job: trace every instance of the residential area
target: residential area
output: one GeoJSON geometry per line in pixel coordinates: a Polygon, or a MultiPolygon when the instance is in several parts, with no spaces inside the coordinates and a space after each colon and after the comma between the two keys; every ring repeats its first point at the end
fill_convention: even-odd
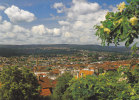
{"type": "Polygon", "coordinates": [[[45,96],[49,96],[52,94],[53,90],[55,87],[57,82],[57,78],[61,76],[63,74],[67,72],[72,74],[75,78],[80,78],[84,77],[88,75],[98,75],[101,73],[109,71],[113,71],[120,67],[121,66],[129,66],[132,64],[134,68],[137,65],[135,64],[139,64],[139,60],[138,58],[134,58],[133,60],[124,59],[126,60],[121,60],[121,57],[124,55],[117,55],[114,57],[113,58],[114,54],[109,53],[105,53],[101,52],[100,53],[96,52],[93,52],[85,50],[80,50],[79,52],[75,54],[69,55],[63,54],[65,55],[60,54],[54,55],[48,57],[44,55],[38,56],[40,55],[34,56],[35,55],[23,56],[4,57],[0,57],[0,65],[1,71],[3,66],[23,66],[28,68],[34,73],[38,80],[39,84],[40,84],[42,89],[41,90],[40,95],[45,96]],[[112,59],[111,60],[107,61],[106,60],[110,59],[112,59]],[[113,59],[117,61],[111,61],[113,59]]]}

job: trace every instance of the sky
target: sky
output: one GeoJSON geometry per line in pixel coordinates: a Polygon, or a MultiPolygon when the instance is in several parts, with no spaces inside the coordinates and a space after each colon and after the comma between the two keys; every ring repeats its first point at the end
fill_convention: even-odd
{"type": "Polygon", "coordinates": [[[117,5],[126,0],[0,0],[0,44],[14,44],[18,45],[27,44],[97,44],[97,45],[101,44],[101,40],[98,40],[98,38],[95,34],[94,25],[101,23],[99,22],[105,20],[105,16],[107,12],[112,11],[116,11],[117,5]]]}

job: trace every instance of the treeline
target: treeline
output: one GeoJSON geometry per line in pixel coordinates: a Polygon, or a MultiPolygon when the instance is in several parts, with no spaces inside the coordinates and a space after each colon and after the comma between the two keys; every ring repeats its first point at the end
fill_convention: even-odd
{"type": "Polygon", "coordinates": [[[52,55],[59,54],[74,54],[80,50],[98,51],[99,52],[116,52],[129,54],[130,52],[130,48],[121,47],[117,47],[109,46],[111,47],[106,46],[102,47],[104,46],[94,45],[78,45],[62,44],[58,44],[56,45],[0,45],[0,56],[10,57],[11,56],[15,56],[30,55],[50,55],[54,54],[52,55]],[[52,47],[58,48],[60,49],[50,49],[52,50],[46,49],[42,49],[45,48],[50,48],[48,47],[54,48],[52,47]],[[69,48],[67,49],[61,49],[63,48],[69,48]]]}
{"type": "Polygon", "coordinates": [[[40,48],[33,49],[21,48],[23,49],[19,48],[0,48],[0,56],[9,57],[14,56],[18,56],[33,55],[41,55],[39,56],[44,55],[49,57],[50,56],[55,56],[59,54],[64,55],[66,54],[67,55],[73,54],[77,52],[76,50],[72,50],[58,49],[48,50],[38,49],[40,48]]]}

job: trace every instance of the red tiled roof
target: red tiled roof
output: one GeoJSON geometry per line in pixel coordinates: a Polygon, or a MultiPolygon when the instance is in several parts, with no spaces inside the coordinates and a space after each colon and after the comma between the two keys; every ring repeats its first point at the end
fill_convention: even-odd
{"type": "Polygon", "coordinates": [[[49,78],[45,77],[40,77],[39,81],[38,79],[40,86],[41,84],[42,89],[51,88],[52,87],[51,82],[51,81],[49,78]]]}
{"type": "Polygon", "coordinates": [[[41,86],[42,89],[41,90],[40,95],[43,96],[47,96],[51,95],[51,89],[50,91],[51,88],[56,86],[56,82],[58,81],[54,80],[53,81],[51,80],[47,77],[40,77],[38,81],[41,86]]]}
{"type": "Polygon", "coordinates": [[[91,75],[95,72],[94,71],[82,70],[79,72],[79,77],[81,77],[81,73],[83,73],[83,76],[90,75],[91,75]]]}
{"type": "Polygon", "coordinates": [[[89,67],[89,69],[96,69],[93,67],[89,67]]]}
{"type": "Polygon", "coordinates": [[[56,87],[57,80],[53,80],[52,82],[52,86],[55,87],[56,87]]]}
{"type": "Polygon", "coordinates": [[[47,75],[44,73],[40,73],[42,74],[38,74],[38,76],[47,75]]]}
{"type": "Polygon", "coordinates": [[[50,72],[54,74],[59,74],[61,72],[57,69],[53,70],[50,72]]]}
{"type": "Polygon", "coordinates": [[[51,94],[51,93],[50,89],[42,89],[40,95],[43,96],[50,96],[51,94]]]}

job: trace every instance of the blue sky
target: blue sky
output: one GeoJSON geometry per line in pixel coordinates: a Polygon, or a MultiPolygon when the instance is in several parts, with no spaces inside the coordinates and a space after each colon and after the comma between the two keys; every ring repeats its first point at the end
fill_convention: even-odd
{"type": "Polygon", "coordinates": [[[61,44],[65,43],[74,44],[100,44],[101,42],[95,35],[95,31],[93,28],[94,25],[99,24],[99,22],[105,19],[105,14],[109,11],[116,11],[116,5],[126,0],[0,0],[0,29],[1,27],[0,34],[0,44],[61,44]]]}
{"type": "MultiPolygon", "coordinates": [[[[61,16],[65,14],[59,14],[55,11],[57,10],[53,8],[53,6],[56,2],[57,3],[61,2],[68,7],[70,7],[72,0],[0,0],[0,4],[2,5],[6,5],[6,7],[8,7],[12,5],[14,5],[20,8],[21,9],[27,10],[28,11],[34,13],[36,17],[40,19],[41,18],[47,18],[51,17],[51,13],[52,14],[56,16],[59,15],[57,16],[61,16]]],[[[103,5],[107,4],[108,5],[113,5],[114,7],[118,4],[126,0],[85,0],[88,1],[90,3],[96,2],[103,8],[107,8],[103,5]]],[[[79,1],[81,0],[77,0],[79,1]]]]}

